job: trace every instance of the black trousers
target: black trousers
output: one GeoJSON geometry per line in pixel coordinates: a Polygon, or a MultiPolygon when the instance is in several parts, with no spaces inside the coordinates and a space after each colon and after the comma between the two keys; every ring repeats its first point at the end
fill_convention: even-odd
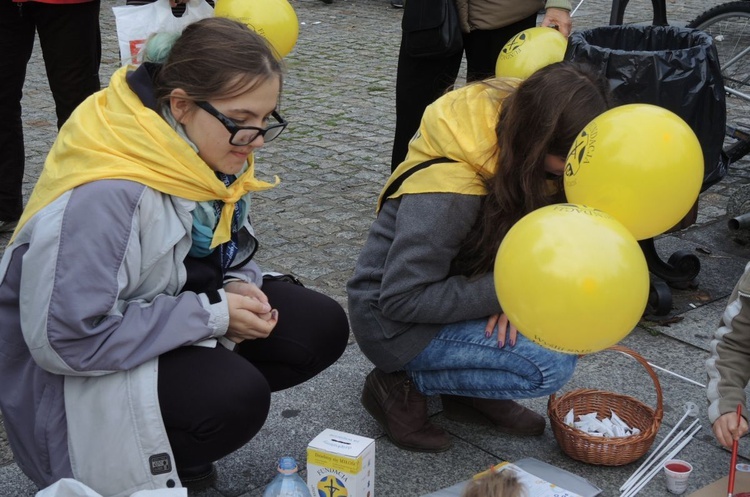
{"type": "Polygon", "coordinates": [[[407,154],[409,142],[418,129],[425,108],[453,87],[465,52],[467,63],[467,82],[476,81],[494,76],[496,61],[502,48],[517,32],[536,26],[536,14],[505,27],[491,30],[476,30],[463,34],[464,51],[443,59],[425,59],[409,57],[404,51],[403,37],[398,59],[396,88],[396,126],[392,151],[391,166],[392,171],[403,161],[407,154]]]}
{"type": "Polygon", "coordinates": [[[252,439],[263,426],[269,411],[271,393],[297,385],[313,377],[335,362],[343,353],[349,337],[349,324],[343,308],[331,298],[292,283],[280,281],[264,281],[263,288],[273,308],[279,310],[279,321],[268,339],[242,341],[233,352],[223,348],[183,347],[160,356],[158,390],[162,414],[178,468],[194,467],[218,460],[239,448],[252,439]]]}
{"type": "Polygon", "coordinates": [[[21,101],[27,66],[34,44],[35,34],[38,32],[48,80],[55,103],[58,129],[64,123],[78,104],[91,94],[100,89],[99,70],[101,55],[101,43],[99,25],[100,0],[77,4],[49,4],[37,2],[14,3],[10,0],[0,0],[0,72],[2,79],[0,86],[0,221],[14,221],[20,217],[22,210],[22,187],[25,158],[21,113],[21,101]]]}

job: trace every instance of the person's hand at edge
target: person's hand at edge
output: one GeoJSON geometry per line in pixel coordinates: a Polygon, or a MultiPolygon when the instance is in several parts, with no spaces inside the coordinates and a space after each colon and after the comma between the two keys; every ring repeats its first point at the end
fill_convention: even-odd
{"type": "Polygon", "coordinates": [[[742,417],[740,417],[739,430],[737,423],[737,416],[736,412],[729,412],[720,416],[714,423],[712,428],[716,438],[722,446],[731,449],[734,440],[739,438],[748,432],[748,422],[742,417]]]}
{"type": "Polygon", "coordinates": [[[489,317],[485,329],[485,336],[490,339],[496,329],[498,336],[497,341],[500,348],[504,347],[507,342],[511,347],[515,345],[518,332],[516,327],[510,323],[507,315],[503,313],[501,314],[495,314],[489,317]]]}
{"type": "Polygon", "coordinates": [[[572,27],[572,21],[570,16],[570,12],[564,9],[556,8],[547,8],[541,24],[542,27],[556,27],[561,34],[562,34],[567,38],[570,34],[572,27]]]}

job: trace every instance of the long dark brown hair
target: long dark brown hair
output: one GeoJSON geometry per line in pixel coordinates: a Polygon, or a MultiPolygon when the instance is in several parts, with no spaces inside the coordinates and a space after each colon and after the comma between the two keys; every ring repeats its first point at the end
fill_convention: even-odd
{"type": "Polygon", "coordinates": [[[485,180],[488,193],[483,200],[483,205],[473,230],[464,242],[458,267],[462,273],[473,275],[491,271],[499,244],[511,227],[524,215],[545,205],[564,201],[561,178],[552,183],[547,179],[544,164],[547,154],[565,157],[579,132],[592,120],[613,105],[607,80],[583,64],[564,61],[549,65],[534,73],[502,102],[500,115],[496,129],[500,151],[495,175],[485,180]]]}

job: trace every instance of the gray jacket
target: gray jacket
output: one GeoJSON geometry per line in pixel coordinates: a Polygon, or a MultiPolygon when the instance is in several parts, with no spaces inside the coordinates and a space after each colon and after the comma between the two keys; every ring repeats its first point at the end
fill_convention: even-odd
{"type": "Polygon", "coordinates": [[[738,404],[742,405],[742,415],[747,419],[745,388],[750,380],[750,264],[748,264],[733,291],[722,315],[720,325],[715,332],[714,337],[710,344],[710,354],[706,362],[706,369],[708,377],[707,394],[709,403],[708,416],[712,424],[722,415],[736,410],[738,404]]]}
{"type": "Polygon", "coordinates": [[[462,30],[467,33],[473,30],[491,30],[507,26],[526,18],[543,9],[550,8],[559,8],[571,11],[571,2],[567,0],[455,0],[462,30]]]}
{"type": "MultiPolygon", "coordinates": [[[[218,299],[190,292],[179,293],[187,277],[183,261],[191,245],[190,234],[194,202],[165,195],[140,184],[123,180],[107,180],[91,182],[65,193],[29,220],[6,250],[0,264],[0,408],[18,466],[41,488],[63,477],[74,477],[100,493],[112,497],[129,495],[138,490],[179,486],[174,460],[161,417],[157,393],[158,355],[171,350],[208,340],[210,346],[226,333],[229,320],[225,294],[220,290],[218,299]]],[[[252,262],[234,276],[259,283],[260,273],[252,262]]],[[[246,236],[245,251],[254,251],[254,238],[246,236]]]]}
{"type": "Polygon", "coordinates": [[[492,272],[475,278],[452,274],[452,264],[479,211],[482,196],[444,193],[411,194],[385,201],[371,228],[352,277],[347,285],[350,322],[359,347],[375,366],[387,372],[398,370],[422,351],[445,324],[471,319],[483,318],[502,311],[495,293],[492,272]]]}

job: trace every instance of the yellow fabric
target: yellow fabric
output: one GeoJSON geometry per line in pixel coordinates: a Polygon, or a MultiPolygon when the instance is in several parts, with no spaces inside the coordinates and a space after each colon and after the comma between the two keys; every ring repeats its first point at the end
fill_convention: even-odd
{"type": "Polygon", "coordinates": [[[425,110],[418,132],[409,144],[409,150],[405,160],[397,168],[388,180],[378,200],[378,212],[385,200],[384,195],[392,183],[412,168],[426,161],[442,157],[456,162],[450,163],[437,163],[411,174],[389,198],[395,198],[404,194],[425,193],[456,193],[472,195],[486,195],[484,179],[494,175],[497,165],[499,152],[496,131],[502,100],[507,96],[509,89],[508,83],[515,84],[515,80],[504,80],[505,86],[498,80],[466,86],[448,93],[437,100],[425,110]]]}
{"type": "Polygon", "coordinates": [[[67,191],[89,182],[105,179],[122,179],[138,182],[163,193],[195,201],[222,200],[224,205],[210,248],[230,240],[231,222],[235,203],[248,192],[269,189],[280,182],[277,176],[273,185],[255,178],[253,155],[248,156],[248,169],[228,188],[216,177],[215,173],[160,115],[143,105],[138,96],[131,91],[125,79],[127,67],[118,70],[111,79],[109,87],[91,96],[81,104],[64,125],[46,160],[44,168],[20,220],[14,236],[33,215],[67,191]]]}

